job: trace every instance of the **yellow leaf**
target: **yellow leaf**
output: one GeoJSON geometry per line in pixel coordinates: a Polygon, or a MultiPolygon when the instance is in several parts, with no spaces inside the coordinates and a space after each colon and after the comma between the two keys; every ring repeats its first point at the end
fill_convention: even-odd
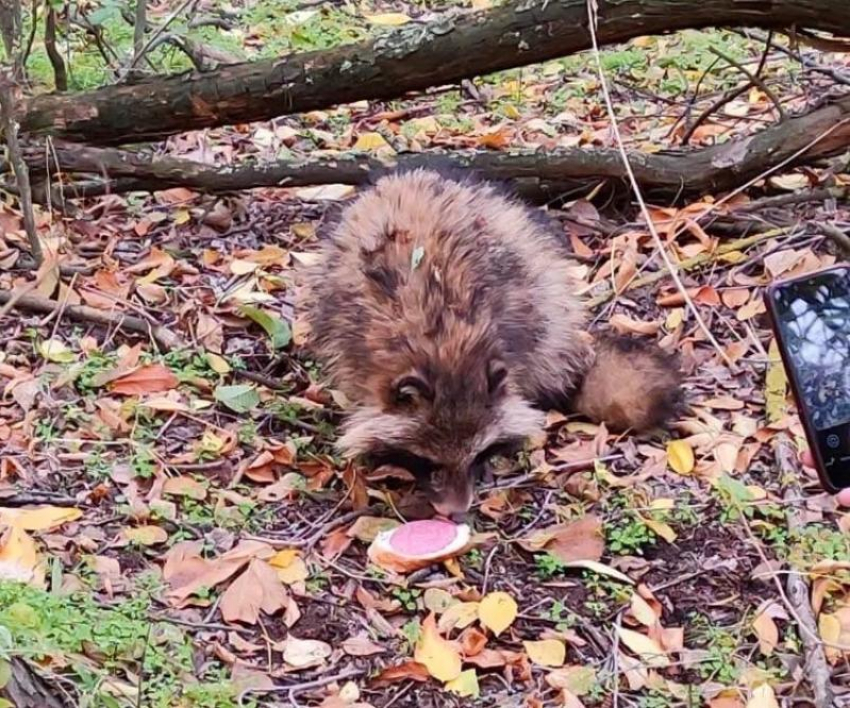
{"type": "Polygon", "coordinates": [[[658,622],[659,618],[655,610],[649,604],[646,600],[636,593],[631,596],[631,612],[637,621],[648,627],[654,626],[658,622]]]}
{"type": "Polygon", "coordinates": [[[161,544],[168,540],[168,535],[166,531],[160,527],[151,525],[129,528],[124,528],[120,535],[126,540],[144,546],[148,546],[161,544]]]}
{"type": "Polygon", "coordinates": [[[234,259],[229,266],[231,273],[238,276],[245,275],[255,272],[260,267],[259,263],[250,260],[242,259],[234,259]]]}
{"type": "Polygon", "coordinates": [[[285,568],[292,564],[296,559],[300,557],[300,552],[296,549],[290,548],[281,550],[276,553],[267,561],[270,565],[276,568],[285,568]]]}
{"type": "Polygon", "coordinates": [[[684,308],[673,308],[668,314],[665,323],[665,328],[669,331],[675,330],[684,320],[684,308]]]}
{"type": "Polygon", "coordinates": [[[222,357],[216,354],[207,351],[206,356],[207,362],[212,369],[218,374],[223,375],[230,373],[231,368],[228,362],[222,357]]]}
{"type": "Polygon", "coordinates": [[[282,582],[289,585],[306,580],[309,574],[306,564],[296,549],[285,549],[275,554],[268,562],[274,567],[277,574],[282,582]]]}
{"type": "Polygon", "coordinates": [[[15,526],[26,531],[42,531],[55,529],[65,523],[79,519],[83,514],[81,510],[71,507],[42,506],[30,509],[0,509],[0,525],[6,525],[15,526]]]}
{"type": "Polygon", "coordinates": [[[422,624],[422,633],[413,653],[415,661],[424,665],[432,677],[444,682],[452,681],[461,675],[461,657],[456,647],[438,634],[433,613],[430,613],[422,624]]]}
{"type": "Polygon", "coordinates": [[[777,422],[784,418],[787,386],[787,376],[781,358],[776,340],[771,341],[768,353],[769,362],[765,382],[765,410],[767,419],[769,423],[777,422]]]}
{"type": "Polygon", "coordinates": [[[366,152],[374,152],[392,150],[392,148],[381,134],[374,132],[362,134],[355,143],[353,147],[354,150],[366,152]]]}
{"type": "Polygon", "coordinates": [[[664,651],[657,641],[647,636],[631,630],[619,626],[617,630],[620,637],[621,642],[639,657],[644,664],[651,668],[664,668],[669,666],[669,660],[664,651]]]}
{"type": "Polygon", "coordinates": [[[462,629],[468,626],[478,618],[479,610],[479,602],[459,602],[447,608],[441,616],[438,624],[438,628],[440,632],[444,633],[456,627],[462,629]]]}
{"type": "Polygon", "coordinates": [[[49,339],[41,342],[38,346],[38,351],[41,357],[48,361],[56,363],[68,363],[74,361],[75,355],[62,341],[54,339],[49,339]]]}
{"type": "Polygon", "coordinates": [[[38,586],[44,586],[44,569],[37,551],[35,541],[21,528],[17,526],[9,526],[0,536],[0,579],[29,583],[38,586]]]}
{"type": "Polygon", "coordinates": [[[664,539],[667,543],[672,543],[676,540],[677,536],[676,532],[667,523],[650,518],[640,517],[647,527],[651,529],[655,534],[664,539]]]}
{"type": "Polygon", "coordinates": [[[400,26],[406,24],[412,20],[408,15],[401,13],[381,13],[383,14],[369,15],[364,16],[372,24],[382,26],[400,26]]]}
{"type": "Polygon", "coordinates": [[[780,708],[772,687],[767,684],[762,684],[753,690],[751,697],[747,704],[746,708],[780,708]]]}
{"type": "Polygon", "coordinates": [[[752,623],[752,627],[758,638],[761,653],[768,656],[774,652],[779,639],[779,634],[777,626],[773,620],[767,613],[763,611],[758,614],[754,619],[752,623]]]}
{"type": "Polygon", "coordinates": [[[480,602],[478,610],[478,615],[482,624],[489,629],[497,636],[512,624],[517,615],[518,607],[513,598],[505,592],[498,591],[487,594],[480,602]]]}
{"type": "Polygon", "coordinates": [[[674,440],[667,443],[667,449],[668,463],[671,469],[681,475],[688,475],[693,471],[695,464],[694,454],[692,449],[688,443],[684,440],[674,440]]]}
{"type": "Polygon", "coordinates": [[[564,642],[556,639],[546,639],[538,641],[524,641],[523,645],[529,657],[533,663],[543,666],[554,667],[558,667],[563,666],[566,658],[566,648],[564,642]]]}
{"type": "Polygon", "coordinates": [[[511,103],[508,103],[503,106],[503,111],[505,116],[513,120],[519,120],[522,116],[521,112],[511,103]]]}
{"type": "MultiPolygon", "coordinates": [[[[842,632],[842,626],[839,618],[832,614],[822,613],[818,618],[818,625],[819,633],[823,641],[829,645],[834,645],[839,644],[842,632]]],[[[829,662],[834,665],[841,657],[842,651],[831,646],[826,646],[825,649],[826,656],[829,662]]]]}
{"type": "Polygon", "coordinates": [[[174,217],[174,221],[175,225],[181,225],[189,222],[191,218],[190,212],[186,209],[180,209],[176,211],[174,217]]]}
{"type": "Polygon", "coordinates": [[[478,698],[479,694],[479,688],[477,675],[474,669],[469,669],[461,672],[457,678],[449,681],[445,684],[445,689],[459,696],[464,697],[478,698]]]}

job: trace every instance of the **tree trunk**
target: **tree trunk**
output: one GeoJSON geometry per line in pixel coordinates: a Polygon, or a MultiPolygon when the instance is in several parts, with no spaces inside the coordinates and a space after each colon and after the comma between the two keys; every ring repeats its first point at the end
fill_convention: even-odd
{"type": "MultiPolygon", "coordinates": [[[[385,99],[474,76],[560,57],[590,48],[585,0],[514,0],[503,6],[480,12],[448,15],[428,24],[412,24],[363,43],[352,44],[325,51],[298,53],[274,59],[223,67],[209,73],[194,72],[127,86],[113,86],[90,92],[67,95],[44,95],[31,98],[22,115],[22,131],[99,144],[115,144],[159,138],[188,130],[261,120],[364,99],[385,99]]],[[[599,0],[598,41],[608,44],[622,42],[638,36],[719,25],[752,26],[778,30],[799,27],[850,36],[850,2],[843,0],[606,0],[599,0]]]]}
{"type": "MultiPolygon", "coordinates": [[[[291,187],[337,183],[361,185],[389,166],[449,166],[471,169],[490,179],[512,180],[526,197],[539,201],[590,187],[604,178],[625,186],[626,175],[618,152],[613,149],[559,149],[548,151],[486,151],[443,153],[401,153],[389,161],[363,155],[308,158],[300,161],[281,161],[241,167],[215,167],[183,159],[154,156],[115,149],[67,145],[54,148],[62,172],[95,175],[107,180],[82,189],[85,197],[108,191],[158,190],[178,185],[206,192],[238,191],[254,187],[284,186],[291,187]]],[[[712,193],[736,187],[782,164],[793,164],[838,154],[850,148],[850,96],[749,136],[705,149],[668,151],[651,154],[633,153],[630,158],[639,183],[650,197],[669,199],[681,195],[712,193]]],[[[33,171],[44,170],[43,149],[29,148],[26,159],[33,171]]],[[[65,185],[65,195],[73,194],[73,185],[65,185]]]]}

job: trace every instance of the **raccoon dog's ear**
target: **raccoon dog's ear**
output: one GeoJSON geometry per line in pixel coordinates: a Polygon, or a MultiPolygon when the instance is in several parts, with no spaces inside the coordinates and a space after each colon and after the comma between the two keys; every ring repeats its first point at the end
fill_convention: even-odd
{"type": "Polygon", "coordinates": [[[487,376],[488,390],[489,394],[493,395],[502,391],[505,385],[508,374],[508,370],[504,362],[498,359],[493,359],[488,362],[487,371],[487,376]]]}
{"type": "Polygon", "coordinates": [[[392,388],[392,392],[395,402],[402,405],[413,405],[423,400],[433,400],[433,391],[427,382],[418,374],[412,373],[400,377],[394,381],[392,388]]]}

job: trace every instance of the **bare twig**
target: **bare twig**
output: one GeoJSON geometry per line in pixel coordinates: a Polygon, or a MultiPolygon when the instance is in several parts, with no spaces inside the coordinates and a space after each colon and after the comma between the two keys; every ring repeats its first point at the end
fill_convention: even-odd
{"type": "Polygon", "coordinates": [[[181,5],[176,8],[154,32],[139,52],[134,53],[134,56],[128,68],[128,72],[132,72],[145,55],[149,52],[156,42],[161,34],[170,26],[173,21],[191,5],[199,0],[185,0],[181,5]]]}
{"type": "Polygon", "coordinates": [[[747,77],[752,85],[754,85],[761,89],[774,105],[778,113],[780,120],[784,120],[785,114],[780,102],[772,90],[766,84],[757,73],[753,73],[742,64],[721,50],[715,47],[709,47],[710,51],[737,69],[747,77]]]}
{"type": "MultiPolygon", "coordinates": [[[[703,111],[686,131],[681,140],[681,145],[687,145],[697,129],[701,125],[713,114],[722,107],[747,91],[754,85],[752,79],[748,83],[724,94],[703,111]]],[[[759,77],[766,63],[771,45],[772,32],[768,34],[763,53],[758,66],[755,72],[755,76],[759,77]]],[[[724,57],[717,55],[719,59],[724,57]]]]}
{"type": "Polygon", "coordinates": [[[65,63],[61,55],[56,46],[56,10],[48,1],[45,28],[44,42],[46,51],[54,73],[54,81],[57,92],[64,92],[68,90],[67,73],[65,63]]]}
{"type": "Polygon", "coordinates": [[[245,697],[252,693],[287,692],[289,704],[297,708],[299,704],[296,699],[297,695],[311,689],[318,688],[346,679],[362,675],[366,669],[358,669],[354,668],[339,672],[339,673],[292,685],[251,687],[247,688],[241,692],[238,698],[238,703],[241,705],[245,697]]]}
{"type": "MultiPolygon", "coordinates": [[[[110,326],[152,337],[164,350],[176,350],[185,346],[179,336],[165,327],[152,324],[141,318],[124,314],[123,312],[101,310],[83,305],[72,305],[64,308],[64,314],[75,320],[110,326]]],[[[17,298],[13,306],[17,309],[49,314],[59,313],[62,303],[36,295],[28,294],[17,298]]],[[[15,293],[8,291],[0,291],[0,303],[5,304],[13,299],[15,293]]]]}
{"type": "Polygon", "coordinates": [[[134,21],[134,34],[133,45],[134,49],[133,62],[133,67],[137,64],[141,57],[144,46],[145,33],[147,28],[146,0],[137,0],[134,21]]]}
{"type": "Polygon", "coordinates": [[[22,69],[25,68],[33,47],[38,25],[38,8],[41,0],[33,0],[31,7],[31,27],[26,46],[22,49],[20,62],[22,69]]]}
{"type": "Polygon", "coordinates": [[[827,223],[817,223],[815,226],[825,234],[829,238],[830,238],[845,258],[850,258],[850,236],[841,229],[833,224],[827,223]]]}
{"type": "Polygon", "coordinates": [[[31,254],[37,265],[41,264],[43,257],[42,247],[37,233],[33,209],[33,202],[28,169],[22,155],[21,147],[18,138],[18,125],[15,118],[14,85],[8,76],[0,76],[0,119],[2,123],[10,160],[16,179],[19,195],[19,199],[26,233],[30,244],[31,254]]]}
{"type": "MultiPolygon", "coordinates": [[[[830,678],[831,674],[822,645],[817,640],[817,624],[809,599],[809,588],[804,575],[790,573],[786,579],[786,587],[789,601],[796,612],[796,620],[805,623],[807,631],[801,633],[806,662],[805,668],[803,672],[812,688],[816,708],[827,708],[833,705],[833,692],[830,678]]],[[[785,435],[781,434],[776,439],[774,451],[780,478],[785,482],[785,498],[798,498],[802,493],[797,480],[797,465],[794,447],[785,435]]],[[[799,510],[790,505],[786,514],[789,531],[800,532],[803,526],[799,510]]]]}
{"type": "Polygon", "coordinates": [[[623,142],[602,63],[596,35],[597,13],[593,0],[588,0],[587,7],[590,20],[588,24],[597,71],[615,139],[632,188],[650,233],[669,273],[687,306],[694,316],[696,322],[708,341],[714,348],[718,355],[732,371],[736,368],[707,325],[680,278],[676,266],[671,259],[655,226],[651,215],[644,199],[623,142]]]}

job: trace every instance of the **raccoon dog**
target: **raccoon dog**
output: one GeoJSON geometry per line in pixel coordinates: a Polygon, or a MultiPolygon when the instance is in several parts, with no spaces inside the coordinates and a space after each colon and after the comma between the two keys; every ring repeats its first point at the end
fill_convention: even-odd
{"type": "Polygon", "coordinates": [[[472,502],[475,482],[492,454],[516,447],[543,428],[545,407],[553,406],[578,412],[615,430],[648,430],[661,424],[679,408],[681,397],[679,367],[658,348],[628,339],[605,336],[593,338],[585,332],[584,309],[576,295],[565,245],[537,212],[500,192],[493,185],[421,169],[387,175],[346,206],[324,245],[320,260],[306,273],[302,304],[312,351],[323,364],[332,384],[353,403],[337,445],[345,454],[403,466],[417,477],[438,514],[453,517],[465,513],[472,502]]]}

